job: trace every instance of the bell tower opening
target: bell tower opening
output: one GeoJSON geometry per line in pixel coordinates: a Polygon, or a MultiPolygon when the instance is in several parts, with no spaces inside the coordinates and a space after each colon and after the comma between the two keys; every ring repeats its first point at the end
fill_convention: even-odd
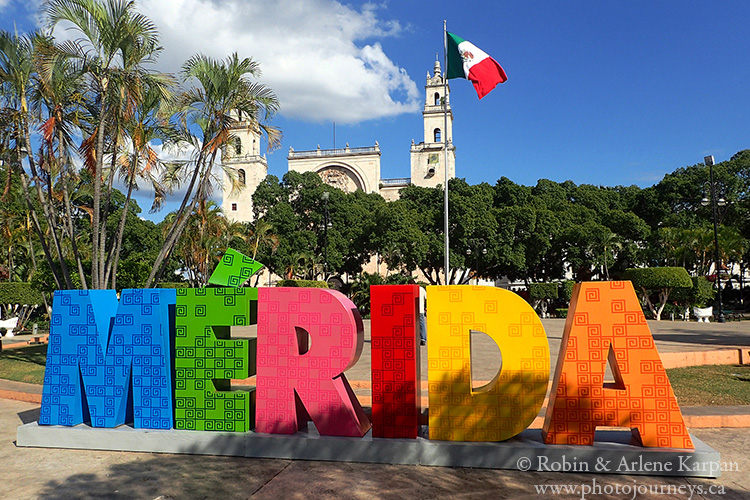
{"type": "Polygon", "coordinates": [[[411,182],[416,185],[426,187],[435,187],[445,182],[447,168],[448,179],[455,177],[455,148],[452,142],[452,131],[453,117],[450,105],[450,89],[441,70],[440,61],[436,58],[432,74],[427,74],[423,115],[423,142],[411,146],[411,182]],[[447,155],[443,148],[447,147],[447,155]]]}

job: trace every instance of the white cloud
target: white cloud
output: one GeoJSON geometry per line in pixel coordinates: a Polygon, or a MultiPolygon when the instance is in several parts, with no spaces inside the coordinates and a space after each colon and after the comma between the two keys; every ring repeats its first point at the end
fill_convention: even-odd
{"type": "Polygon", "coordinates": [[[417,86],[404,70],[393,63],[374,39],[399,35],[404,28],[396,21],[383,21],[378,18],[376,5],[368,4],[357,10],[333,0],[197,0],[141,0],[139,10],[151,18],[159,28],[164,48],[159,64],[164,70],[176,72],[186,59],[198,52],[221,59],[236,51],[241,57],[252,57],[260,63],[263,75],[261,80],[277,92],[282,106],[281,113],[287,117],[319,122],[332,120],[351,123],[417,111],[419,104],[417,86]]]}

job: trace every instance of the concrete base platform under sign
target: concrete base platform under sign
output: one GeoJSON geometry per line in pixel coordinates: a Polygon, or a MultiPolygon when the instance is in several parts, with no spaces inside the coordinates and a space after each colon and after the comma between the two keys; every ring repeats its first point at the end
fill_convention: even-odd
{"type": "Polygon", "coordinates": [[[720,453],[692,435],[695,450],[645,448],[633,444],[630,431],[624,430],[597,431],[594,446],[544,445],[540,429],[530,429],[511,439],[500,443],[487,443],[432,441],[422,437],[413,440],[372,438],[370,433],[362,438],[320,436],[311,423],[308,431],[289,436],[261,434],[253,432],[241,433],[135,429],[126,425],[111,429],[93,428],[83,424],[74,427],[40,426],[35,422],[18,427],[16,445],[24,447],[60,448],[142,452],[238,456],[264,458],[484,468],[541,471],[716,478],[720,473],[720,453]]]}

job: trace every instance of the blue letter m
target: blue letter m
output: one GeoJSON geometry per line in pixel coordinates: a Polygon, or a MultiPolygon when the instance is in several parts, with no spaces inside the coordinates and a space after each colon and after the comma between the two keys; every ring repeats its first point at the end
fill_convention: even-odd
{"type": "Polygon", "coordinates": [[[132,420],[135,428],[172,429],[173,422],[170,307],[174,307],[177,293],[172,289],[122,290],[120,304],[114,290],[55,291],[39,424],[72,426],[90,421],[93,427],[116,427],[132,420]]]}

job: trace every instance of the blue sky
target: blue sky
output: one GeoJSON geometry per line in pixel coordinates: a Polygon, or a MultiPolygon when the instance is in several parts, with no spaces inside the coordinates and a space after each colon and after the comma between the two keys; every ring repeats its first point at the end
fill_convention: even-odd
{"type": "MultiPolygon", "coordinates": [[[[258,59],[264,71],[263,80],[278,91],[283,111],[273,122],[285,132],[282,148],[268,155],[270,173],[281,177],[287,170],[286,156],[290,145],[296,150],[333,147],[333,121],[336,121],[336,145],[367,146],[380,142],[383,178],[409,176],[409,143],[421,140],[425,77],[439,52],[442,61],[442,25],[486,51],[504,67],[509,79],[479,102],[469,81],[451,80],[451,90],[458,175],[471,183],[494,182],[503,175],[520,184],[535,184],[538,178],[602,185],[652,185],[674,169],[699,162],[710,153],[720,162],[749,147],[750,89],[750,2],[733,0],[719,2],[691,1],[512,1],[459,2],[402,0],[376,4],[359,2],[340,3],[332,0],[281,0],[272,7],[260,0],[142,0],[138,5],[160,28],[165,49],[159,68],[173,72],[197,49],[220,58],[234,51],[258,59]]],[[[0,28],[25,30],[33,27],[33,1],[0,0],[0,28]]]]}

